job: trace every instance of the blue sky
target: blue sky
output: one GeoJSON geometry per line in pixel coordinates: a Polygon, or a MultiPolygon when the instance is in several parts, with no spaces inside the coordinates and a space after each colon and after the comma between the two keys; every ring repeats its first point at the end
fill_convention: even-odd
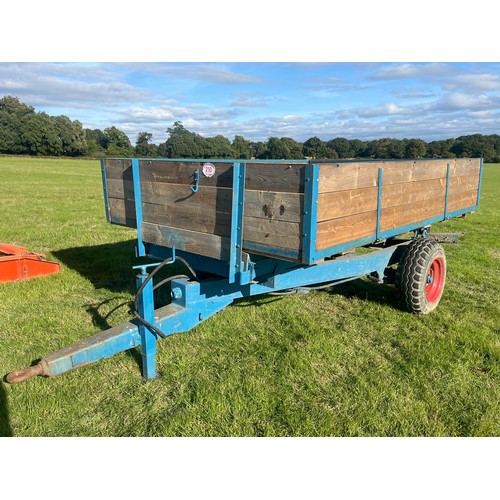
{"type": "Polygon", "coordinates": [[[86,63],[2,62],[0,66],[0,95],[16,95],[24,102],[50,114],[63,114],[80,121],[84,127],[103,129],[113,124],[128,134],[133,144],[139,131],[153,132],[153,142],[162,142],[167,138],[166,129],[179,119],[190,130],[205,136],[221,134],[231,139],[237,134],[252,140],[265,140],[271,136],[286,136],[302,141],[314,135],[326,140],[336,137],[371,139],[385,137],[406,138],[417,137],[428,141],[476,133],[500,133],[500,63],[393,62],[389,63],[270,63],[194,63],[86,63]]]}

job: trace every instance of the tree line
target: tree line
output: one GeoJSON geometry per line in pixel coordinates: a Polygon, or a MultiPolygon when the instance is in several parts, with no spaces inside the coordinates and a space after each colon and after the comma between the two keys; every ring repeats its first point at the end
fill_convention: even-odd
{"type": "Polygon", "coordinates": [[[366,141],[338,137],[327,141],[314,136],[301,143],[289,137],[270,137],[265,141],[251,141],[237,134],[232,141],[222,135],[204,137],[185,128],[181,122],[177,121],[167,129],[168,139],[159,145],[152,142],[153,134],[146,131],[139,133],[133,146],[126,133],[113,126],[103,130],[83,128],[82,124],[65,116],[50,116],[43,112],[36,112],[34,108],[23,103],[17,97],[6,96],[0,99],[0,154],[23,154],[44,156],[141,157],[186,158],[283,159],[343,159],[356,158],[377,159],[481,157],[487,162],[500,163],[500,136],[496,134],[488,135],[476,134],[428,142],[418,138],[404,139],[385,138],[366,141]]]}

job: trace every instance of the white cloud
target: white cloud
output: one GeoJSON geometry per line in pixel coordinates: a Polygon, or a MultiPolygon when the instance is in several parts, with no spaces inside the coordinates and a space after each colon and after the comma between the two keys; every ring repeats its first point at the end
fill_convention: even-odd
{"type": "Polygon", "coordinates": [[[233,71],[225,65],[215,64],[199,64],[201,65],[189,64],[134,63],[122,65],[124,67],[141,71],[143,72],[174,76],[183,79],[190,79],[204,82],[233,85],[238,84],[257,84],[266,82],[267,80],[256,76],[233,71]]]}
{"type": "MultiPolygon", "coordinates": [[[[466,109],[475,110],[495,107],[495,103],[487,95],[479,95],[479,96],[460,93],[452,93],[444,96],[435,102],[424,106],[425,110],[439,112],[449,112],[466,109]]],[[[498,103],[496,105],[498,108],[498,103]]]]}
{"type": "Polygon", "coordinates": [[[368,107],[353,109],[351,112],[361,117],[375,117],[391,115],[402,115],[411,114],[415,111],[412,108],[399,106],[398,104],[392,102],[388,102],[378,107],[368,107]]]}
{"type": "Polygon", "coordinates": [[[482,73],[480,74],[465,74],[456,76],[455,78],[446,84],[447,88],[460,88],[467,91],[485,91],[500,90],[500,76],[487,73],[482,73]]]}
{"type": "Polygon", "coordinates": [[[128,103],[151,99],[151,96],[141,89],[122,82],[117,79],[117,75],[111,76],[108,72],[98,69],[85,71],[81,68],[74,68],[70,66],[51,64],[0,64],[0,94],[14,94],[31,105],[38,106],[71,107],[79,109],[86,108],[94,108],[101,105],[118,106],[128,103]],[[85,81],[83,77],[91,72],[93,81],[85,81]]]}
{"type": "Polygon", "coordinates": [[[377,72],[369,77],[371,79],[380,80],[403,79],[415,78],[422,79],[426,79],[445,76],[455,71],[450,65],[442,63],[416,64],[407,63],[407,64],[390,65],[384,66],[377,72]]]}

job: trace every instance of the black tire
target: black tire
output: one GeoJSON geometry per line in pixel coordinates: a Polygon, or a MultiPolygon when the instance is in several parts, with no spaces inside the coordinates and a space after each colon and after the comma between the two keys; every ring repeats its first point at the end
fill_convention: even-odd
{"type": "Polygon", "coordinates": [[[442,297],[446,279],[446,259],[444,249],[437,241],[424,239],[412,240],[406,248],[401,257],[396,274],[396,288],[400,291],[402,302],[407,310],[416,314],[428,314],[436,308],[442,297]]]}

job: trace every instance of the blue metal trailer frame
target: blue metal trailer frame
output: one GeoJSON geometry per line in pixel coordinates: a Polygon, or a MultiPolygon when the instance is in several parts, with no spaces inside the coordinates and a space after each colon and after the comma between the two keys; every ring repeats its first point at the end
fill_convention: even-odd
{"type": "MultiPolygon", "coordinates": [[[[381,168],[378,172],[378,202],[376,235],[316,252],[316,214],[318,198],[319,163],[310,163],[305,166],[304,219],[302,262],[293,262],[270,256],[243,253],[243,226],[245,183],[245,161],[233,161],[233,194],[231,220],[229,262],[222,261],[191,253],[144,242],[141,235],[142,210],[140,184],[139,159],[132,159],[132,167],[137,227],[137,256],[151,258],[156,262],[135,266],[139,271],[136,281],[138,290],[136,318],[67,347],[44,357],[34,366],[23,370],[14,370],[6,379],[13,384],[38,375],[54,376],[136,347],[141,349],[143,379],[156,378],[156,340],[175,334],[188,331],[240,298],[279,292],[316,285],[329,284],[333,285],[368,275],[381,283],[389,267],[398,263],[405,247],[411,240],[394,237],[413,230],[416,236],[425,236],[431,224],[467,213],[478,209],[483,167],[481,162],[477,205],[449,213],[447,209],[448,200],[449,164],[446,187],[446,199],[442,216],[426,219],[416,224],[380,232],[380,221],[383,177],[381,168]],[[175,262],[178,258],[189,263],[192,268],[211,273],[207,278],[179,277],[171,280],[171,304],[155,309],[153,276],[157,268],[175,262]],[[368,253],[343,253],[361,245],[371,249],[368,253]]],[[[103,163],[102,171],[107,221],[111,221],[106,194],[106,175],[103,163]]],[[[295,259],[300,255],[290,254],[295,259]]],[[[252,249],[247,245],[246,252],[252,249]]]]}

